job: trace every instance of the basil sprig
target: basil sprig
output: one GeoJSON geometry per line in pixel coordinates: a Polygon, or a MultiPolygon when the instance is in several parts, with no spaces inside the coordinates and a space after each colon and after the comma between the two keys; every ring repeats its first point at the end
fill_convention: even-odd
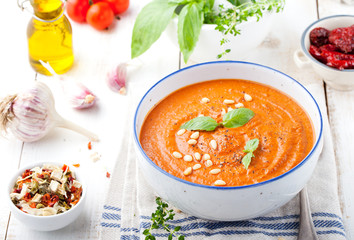
{"type": "Polygon", "coordinates": [[[248,141],[247,142],[243,151],[247,153],[244,157],[243,156],[242,162],[246,170],[249,166],[251,162],[253,156],[254,157],[256,156],[252,153],[258,148],[259,143],[259,139],[257,138],[256,138],[248,141]]]}
{"type": "Polygon", "coordinates": [[[223,120],[219,125],[213,118],[204,116],[197,117],[183,124],[180,128],[188,130],[198,130],[211,131],[215,130],[215,128],[219,126],[223,126],[227,128],[235,128],[240,127],[244,125],[253,118],[255,114],[252,110],[245,108],[237,108],[239,109],[234,109],[230,111],[223,116],[223,120]]]}

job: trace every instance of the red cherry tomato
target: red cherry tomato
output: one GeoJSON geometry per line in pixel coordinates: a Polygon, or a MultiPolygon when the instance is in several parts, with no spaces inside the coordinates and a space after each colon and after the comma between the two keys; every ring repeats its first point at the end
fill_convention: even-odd
{"type": "Polygon", "coordinates": [[[120,14],[124,12],[128,9],[129,5],[129,0],[102,0],[103,2],[107,2],[110,6],[113,11],[114,14],[116,15],[120,14]]]}
{"type": "Polygon", "coordinates": [[[94,4],[92,4],[87,13],[86,19],[89,24],[93,27],[98,30],[102,30],[108,27],[112,22],[114,18],[114,14],[108,3],[104,2],[99,2],[94,4]]]}
{"type": "Polygon", "coordinates": [[[87,12],[90,7],[89,2],[89,0],[67,0],[66,6],[66,10],[68,15],[73,21],[83,23],[81,22],[86,22],[86,16],[87,12]]]}

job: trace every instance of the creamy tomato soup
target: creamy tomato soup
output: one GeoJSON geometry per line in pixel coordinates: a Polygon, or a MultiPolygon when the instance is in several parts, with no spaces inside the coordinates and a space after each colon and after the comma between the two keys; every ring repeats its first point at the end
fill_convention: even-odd
{"type": "Polygon", "coordinates": [[[183,88],[169,95],[154,107],[147,116],[141,129],[140,140],[142,147],[150,159],[156,163],[162,169],[179,178],[192,182],[205,185],[230,186],[239,186],[257,183],[276,177],[288,171],[301,162],[312,149],[314,142],[314,131],[310,120],[306,113],[293,99],[281,92],[271,87],[246,80],[225,80],[221,79],[191,85],[183,88]],[[243,107],[254,111],[254,117],[241,127],[234,128],[218,127],[214,131],[188,130],[181,130],[181,126],[192,119],[202,115],[215,119],[218,123],[222,122],[223,115],[230,110],[243,107]],[[259,144],[247,169],[242,162],[242,158],[246,155],[244,149],[248,140],[259,138],[259,144]]]}

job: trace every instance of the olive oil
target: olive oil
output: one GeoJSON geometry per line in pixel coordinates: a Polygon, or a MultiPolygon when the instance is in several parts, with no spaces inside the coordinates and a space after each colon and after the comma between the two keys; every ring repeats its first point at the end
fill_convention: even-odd
{"type": "Polygon", "coordinates": [[[42,74],[51,75],[40,63],[39,60],[49,63],[58,74],[62,74],[70,69],[74,60],[72,44],[72,30],[71,25],[67,17],[63,14],[64,8],[62,1],[58,0],[31,0],[34,14],[27,27],[27,33],[29,56],[30,63],[34,70],[42,74]]]}

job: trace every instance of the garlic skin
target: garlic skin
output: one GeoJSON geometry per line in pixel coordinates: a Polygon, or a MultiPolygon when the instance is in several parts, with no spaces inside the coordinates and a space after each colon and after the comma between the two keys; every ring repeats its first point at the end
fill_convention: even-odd
{"type": "Polygon", "coordinates": [[[67,128],[77,132],[86,136],[93,141],[98,141],[98,137],[94,134],[62,118],[56,111],[54,105],[54,98],[49,88],[43,83],[39,82],[35,82],[35,84],[27,90],[12,96],[5,98],[0,104],[0,130],[2,130],[2,134],[9,132],[18,139],[25,142],[33,142],[42,138],[55,127],[67,128]]]}
{"type": "Polygon", "coordinates": [[[112,91],[117,92],[123,95],[127,94],[126,93],[126,88],[127,68],[127,63],[121,63],[112,71],[110,71],[107,75],[107,83],[109,87],[112,91]]]}
{"type": "Polygon", "coordinates": [[[69,103],[73,108],[78,109],[84,109],[89,108],[95,105],[96,101],[96,96],[86,87],[82,84],[78,82],[75,82],[67,80],[61,80],[63,90],[69,103]]]}

